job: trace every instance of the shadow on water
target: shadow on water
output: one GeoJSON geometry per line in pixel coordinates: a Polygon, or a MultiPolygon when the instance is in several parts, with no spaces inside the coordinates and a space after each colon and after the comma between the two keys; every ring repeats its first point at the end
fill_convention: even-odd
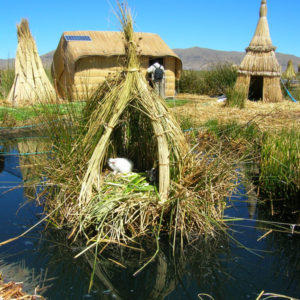
{"type": "MultiPolygon", "coordinates": [[[[257,201],[255,193],[249,191],[247,184],[241,183],[237,193],[230,198],[232,206],[225,211],[225,216],[242,219],[228,222],[228,233],[246,248],[231,240],[228,234],[220,234],[213,240],[206,241],[200,239],[181,249],[179,241],[173,253],[173,248],[167,237],[162,237],[160,241],[160,250],[154,260],[135,276],[133,274],[148,262],[156,251],[155,241],[149,240],[142,241],[138,247],[144,250],[138,251],[130,248],[107,246],[105,250],[99,249],[95,267],[94,281],[90,294],[87,293],[94,262],[94,252],[88,252],[76,259],[74,257],[84,249],[80,244],[70,244],[66,239],[66,233],[62,230],[57,230],[43,224],[37,227],[26,236],[0,248],[0,271],[11,280],[23,280],[19,277],[14,279],[14,275],[5,266],[17,266],[26,271],[23,276],[28,285],[29,292],[36,285],[48,286],[43,295],[48,299],[183,299],[198,299],[202,295],[204,299],[209,299],[205,293],[216,299],[255,299],[262,290],[296,297],[300,295],[300,263],[298,251],[300,247],[299,226],[290,227],[283,215],[279,219],[270,207],[257,201]]],[[[42,208],[30,201],[23,207],[24,201],[35,197],[36,189],[28,183],[24,189],[24,182],[29,183],[34,174],[32,166],[38,163],[39,155],[18,156],[18,153],[39,153],[46,149],[39,139],[30,138],[12,143],[1,150],[6,155],[0,155],[0,242],[20,234],[37,222],[42,217],[42,208]]],[[[281,212],[284,202],[277,202],[276,211],[281,212]]]]}

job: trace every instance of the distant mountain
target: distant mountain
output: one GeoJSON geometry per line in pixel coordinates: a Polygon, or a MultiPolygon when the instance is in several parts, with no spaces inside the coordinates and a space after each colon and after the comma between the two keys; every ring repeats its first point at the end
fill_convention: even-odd
{"type": "MultiPolygon", "coordinates": [[[[222,51],[203,48],[193,47],[194,48],[178,49],[172,49],[181,59],[183,63],[183,69],[199,70],[203,70],[208,69],[214,64],[227,62],[239,65],[244,57],[246,52],[222,51]]],[[[287,64],[290,59],[293,61],[296,72],[300,63],[300,57],[292,55],[284,54],[280,53],[276,53],[277,60],[282,67],[282,70],[285,71],[287,64]]]]}
{"type": "MultiPolygon", "coordinates": [[[[246,52],[226,51],[222,51],[209,49],[205,48],[193,47],[194,48],[178,49],[172,49],[181,59],[183,63],[183,69],[199,70],[203,70],[208,69],[213,65],[219,63],[223,63],[227,62],[239,65],[244,57],[246,52]]],[[[283,71],[285,71],[288,61],[292,60],[294,64],[295,70],[298,71],[298,66],[300,63],[300,57],[297,56],[279,53],[276,53],[276,56],[281,66],[283,71]]],[[[52,62],[54,51],[52,51],[41,56],[42,61],[45,67],[48,68],[50,67],[52,62]]],[[[12,67],[14,63],[14,59],[0,59],[0,69],[6,69],[8,65],[12,67]]]]}
{"type": "MultiPolygon", "coordinates": [[[[51,51],[41,56],[41,59],[43,64],[45,68],[50,68],[52,62],[54,51],[51,51]]],[[[0,70],[2,69],[13,68],[14,64],[14,59],[0,59],[0,70]]]]}

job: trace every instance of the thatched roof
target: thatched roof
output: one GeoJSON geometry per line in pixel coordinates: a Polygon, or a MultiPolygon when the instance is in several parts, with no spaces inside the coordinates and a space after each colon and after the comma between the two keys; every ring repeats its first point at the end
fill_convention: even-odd
{"type": "Polygon", "coordinates": [[[253,50],[259,50],[263,48],[267,50],[274,50],[277,48],[272,45],[272,43],[270,35],[269,27],[267,19],[267,7],[266,0],[262,0],[260,10],[259,16],[260,16],[256,29],[256,30],[248,48],[250,48],[253,50]]]}
{"type": "Polygon", "coordinates": [[[56,98],[55,91],[48,78],[43,67],[43,65],[37,50],[36,44],[31,34],[28,22],[26,19],[22,19],[20,24],[17,25],[18,43],[15,64],[15,77],[13,85],[7,98],[8,101],[15,105],[28,103],[32,104],[39,101],[43,101],[56,98]]]}
{"type": "MultiPolygon", "coordinates": [[[[99,31],[65,31],[62,35],[56,51],[55,51],[53,60],[55,65],[54,70],[56,74],[56,78],[60,78],[60,76],[64,70],[64,65],[55,64],[56,61],[63,61],[61,57],[67,54],[68,68],[74,68],[75,62],[84,57],[91,56],[125,56],[124,39],[121,32],[99,31]],[[86,40],[78,40],[78,37],[82,37],[86,40]],[[71,38],[75,36],[75,40],[71,38]]],[[[176,67],[175,74],[177,78],[182,68],[182,63],[180,59],[167,45],[157,34],[149,33],[135,33],[135,37],[139,48],[139,53],[141,56],[158,57],[174,57],[176,60],[176,67]]]]}
{"type": "Polygon", "coordinates": [[[280,76],[281,72],[281,68],[277,60],[275,55],[275,51],[276,47],[274,47],[271,40],[267,18],[267,5],[266,0],[262,0],[260,9],[259,20],[253,37],[249,45],[246,49],[247,53],[239,68],[239,73],[248,75],[269,76],[280,76]]]}

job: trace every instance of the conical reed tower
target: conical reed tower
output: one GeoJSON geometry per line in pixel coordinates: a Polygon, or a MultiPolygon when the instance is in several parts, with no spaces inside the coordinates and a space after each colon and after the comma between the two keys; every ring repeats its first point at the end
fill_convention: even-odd
{"type": "Polygon", "coordinates": [[[295,79],[296,75],[296,73],[294,69],[293,62],[294,61],[290,60],[289,59],[286,71],[282,74],[282,77],[288,79],[295,79]]]}
{"type": "Polygon", "coordinates": [[[235,89],[243,90],[250,100],[261,100],[265,102],[278,102],[283,100],[281,90],[280,84],[281,68],[276,58],[275,53],[276,47],[273,46],[270,35],[269,27],[267,19],[267,4],[266,0],[262,0],[260,8],[259,19],[254,35],[249,45],[246,49],[246,54],[238,70],[238,77],[235,89]]]}
{"type": "Polygon", "coordinates": [[[28,22],[26,19],[22,19],[20,24],[17,26],[18,44],[15,62],[15,77],[13,85],[6,100],[14,105],[27,104],[33,104],[37,102],[41,102],[46,100],[55,99],[55,91],[46,74],[37,50],[36,44],[31,34],[28,22]]]}

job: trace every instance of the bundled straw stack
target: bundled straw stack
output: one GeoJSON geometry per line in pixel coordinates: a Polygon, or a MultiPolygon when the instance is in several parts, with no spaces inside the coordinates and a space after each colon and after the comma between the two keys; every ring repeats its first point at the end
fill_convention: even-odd
{"type": "Polygon", "coordinates": [[[39,57],[36,45],[30,31],[28,22],[26,19],[22,19],[20,24],[17,26],[18,44],[15,62],[15,77],[13,85],[8,95],[7,100],[14,105],[27,104],[33,104],[37,102],[42,102],[51,99],[55,99],[55,91],[48,78],[43,67],[40,57],[39,57]]]}
{"type": "Polygon", "coordinates": [[[269,102],[278,102],[283,100],[281,90],[280,84],[281,68],[275,56],[275,49],[277,48],[272,45],[267,18],[267,5],[266,0],[261,0],[260,16],[255,33],[249,45],[246,49],[246,55],[238,69],[238,77],[235,89],[243,92],[247,95],[252,93],[251,89],[262,89],[260,92],[262,101],[269,102]],[[259,81],[260,83],[256,86],[259,81]]]}
{"type": "Polygon", "coordinates": [[[96,104],[91,105],[95,108],[91,112],[88,130],[82,142],[86,153],[92,153],[86,173],[83,179],[80,200],[82,207],[90,200],[93,187],[100,190],[102,167],[107,157],[110,143],[114,143],[114,148],[117,155],[130,155],[135,164],[140,170],[146,166],[141,160],[141,155],[145,156],[149,149],[157,148],[148,159],[153,165],[158,157],[159,185],[159,192],[162,202],[167,201],[170,183],[170,169],[175,168],[174,173],[180,173],[182,159],[187,152],[187,145],[180,127],[169,112],[163,99],[156,94],[146,83],[143,75],[140,71],[139,61],[137,55],[137,47],[132,26],[131,16],[127,11],[121,10],[120,20],[124,31],[125,52],[127,57],[126,68],[120,78],[115,81],[113,88],[100,99],[95,97],[96,104]],[[130,143],[126,150],[119,142],[128,139],[130,143]],[[101,132],[97,145],[92,150],[93,140],[101,132]],[[120,140],[116,142],[115,134],[119,135],[120,140]],[[149,137],[149,131],[154,135],[149,137]]]}
{"type": "Polygon", "coordinates": [[[296,73],[294,69],[293,61],[289,59],[286,71],[282,74],[282,77],[286,79],[295,79],[296,77],[296,73]]]}

